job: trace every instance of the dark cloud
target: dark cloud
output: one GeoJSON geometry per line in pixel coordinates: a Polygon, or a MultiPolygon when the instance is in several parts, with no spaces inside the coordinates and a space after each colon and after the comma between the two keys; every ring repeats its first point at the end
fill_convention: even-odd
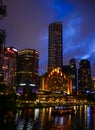
{"type": "Polygon", "coordinates": [[[3,26],[5,26],[7,33],[7,39],[6,45],[8,46],[10,45],[15,47],[19,49],[30,48],[32,48],[38,50],[40,54],[40,72],[42,69],[42,72],[46,71],[48,59],[48,26],[50,22],[57,21],[61,21],[63,25],[63,48],[64,64],[68,64],[70,59],[73,58],[77,58],[75,59],[80,60],[82,58],[88,58],[91,60],[91,64],[95,64],[94,55],[92,55],[95,51],[95,16],[94,11],[95,13],[95,0],[26,0],[6,0],[8,15],[3,22],[3,26]]]}
{"type": "MultiPolygon", "coordinates": [[[[77,17],[81,17],[82,21],[81,22],[81,37],[83,38],[93,35],[93,34],[95,30],[95,25],[94,27],[95,19],[94,13],[95,11],[95,0],[76,0],[78,1],[74,0],[69,0],[69,2],[71,2],[74,6],[74,12],[73,12],[77,17]]],[[[72,16],[72,13],[71,14],[72,16]]]]}
{"type": "MultiPolygon", "coordinates": [[[[63,37],[65,37],[64,41],[66,45],[65,44],[66,49],[66,53],[65,56],[68,57],[68,46],[71,45],[71,49],[69,46],[69,51],[71,52],[71,56],[69,53],[69,58],[74,57],[78,59],[85,58],[89,58],[91,62],[91,64],[95,62],[94,57],[93,59],[92,53],[95,53],[95,24],[95,18],[94,14],[95,10],[95,1],[93,0],[75,0],[67,0],[69,4],[71,4],[73,5],[73,9],[69,16],[64,19],[65,23],[64,21],[65,31],[64,29],[65,36],[63,37]],[[77,47],[74,47],[75,46],[77,47]]],[[[95,72],[93,71],[94,72],[93,74],[95,75],[95,72]]]]}

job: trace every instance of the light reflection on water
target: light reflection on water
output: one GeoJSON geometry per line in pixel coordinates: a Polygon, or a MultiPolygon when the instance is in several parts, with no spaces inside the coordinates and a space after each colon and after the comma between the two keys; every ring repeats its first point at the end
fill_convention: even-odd
{"type": "Polygon", "coordinates": [[[95,106],[79,106],[75,107],[74,105],[75,113],[74,115],[54,116],[51,116],[51,109],[53,108],[38,108],[34,109],[30,108],[26,109],[19,109],[15,111],[17,112],[12,115],[12,114],[8,117],[9,112],[12,112],[10,111],[6,111],[8,112],[3,114],[5,114],[3,117],[3,129],[5,130],[9,129],[7,130],[95,130],[95,106]]]}

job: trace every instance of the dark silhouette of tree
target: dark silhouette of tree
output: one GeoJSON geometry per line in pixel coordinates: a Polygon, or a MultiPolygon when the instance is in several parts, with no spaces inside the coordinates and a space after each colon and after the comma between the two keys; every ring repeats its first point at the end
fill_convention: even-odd
{"type": "MultiPolygon", "coordinates": [[[[2,0],[0,0],[0,18],[2,21],[3,17],[5,17],[7,15],[6,6],[4,5],[3,4],[2,0]]],[[[1,49],[4,45],[5,44],[6,34],[5,30],[1,29],[0,30],[0,51],[1,49]]]]}
{"type": "Polygon", "coordinates": [[[4,5],[3,4],[2,0],[0,0],[0,19],[1,19],[7,15],[6,9],[8,7],[4,5]]]}
{"type": "MultiPolygon", "coordinates": [[[[0,78],[3,78],[3,68],[2,70],[3,60],[4,59],[3,56],[4,58],[3,54],[5,45],[6,37],[6,31],[4,29],[0,29],[0,78]]],[[[0,0],[0,20],[2,20],[4,16],[5,17],[7,15],[6,8],[6,6],[4,5],[2,0],[0,0]]]]}
{"type": "Polygon", "coordinates": [[[4,46],[6,37],[6,33],[5,30],[1,29],[0,30],[0,47],[2,48],[4,46]]]}
{"type": "Polygon", "coordinates": [[[8,92],[8,87],[3,83],[1,84],[0,82],[0,93],[3,93],[4,94],[8,92]]]}

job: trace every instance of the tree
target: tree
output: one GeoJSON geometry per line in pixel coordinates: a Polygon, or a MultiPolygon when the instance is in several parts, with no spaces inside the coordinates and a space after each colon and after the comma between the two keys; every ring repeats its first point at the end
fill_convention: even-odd
{"type": "MultiPolygon", "coordinates": [[[[4,46],[5,46],[6,32],[4,29],[0,29],[0,64],[1,66],[0,66],[0,75],[2,75],[3,69],[2,69],[2,62],[3,62],[3,50],[4,50],[4,46]]],[[[0,18],[2,21],[3,17],[5,17],[7,15],[7,12],[6,12],[6,6],[5,5],[4,6],[2,0],[0,0],[0,18]]],[[[0,78],[2,78],[1,76],[0,78]]],[[[1,79],[0,80],[1,80],[1,79]]]]}
{"type": "Polygon", "coordinates": [[[0,93],[6,94],[8,91],[8,86],[7,88],[6,84],[2,83],[0,83],[0,93]]]}
{"type": "Polygon", "coordinates": [[[0,29],[0,47],[2,48],[4,46],[6,37],[6,33],[4,29],[0,29]]]}
{"type": "MultiPolygon", "coordinates": [[[[3,17],[5,17],[7,15],[6,8],[5,4],[4,6],[2,0],[0,0],[0,18],[2,21],[3,17]]],[[[1,29],[0,30],[0,49],[2,47],[5,42],[6,34],[5,30],[1,29]]]]}
{"type": "Polygon", "coordinates": [[[3,4],[2,0],[0,0],[0,19],[1,19],[7,15],[6,8],[8,8],[4,5],[3,4]]]}

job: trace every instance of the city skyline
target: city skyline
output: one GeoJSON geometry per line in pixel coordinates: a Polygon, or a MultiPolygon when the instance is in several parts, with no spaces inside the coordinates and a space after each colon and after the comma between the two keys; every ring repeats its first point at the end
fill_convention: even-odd
{"type": "MultiPolygon", "coordinates": [[[[95,25],[94,27],[95,19],[94,13],[95,9],[95,1],[93,0],[85,0],[87,1],[83,0],[82,1],[78,0],[77,2],[74,0],[68,0],[63,2],[63,0],[40,0],[40,3],[36,0],[32,0],[25,1],[27,0],[22,0],[18,2],[14,0],[3,0],[4,2],[7,6],[7,10],[8,16],[1,21],[1,23],[0,27],[2,27],[7,30],[6,31],[7,35],[6,42],[6,46],[11,46],[16,47],[16,48],[21,50],[22,49],[28,48],[35,49],[39,51],[40,57],[39,62],[40,60],[40,69],[43,69],[41,73],[45,70],[45,72],[48,65],[48,26],[51,22],[55,21],[59,21],[62,22],[63,26],[63,60],[65,65],[68,65],[71,58],[75,58],[78,62],[82,58],[90,60],[92,67],[91,67],[94,71],[95,65],[95,40],[94,36],[95,32],[95,25]]],[[[92,75],[95,75],[95,72],[93,71],[92,75]]]]}

